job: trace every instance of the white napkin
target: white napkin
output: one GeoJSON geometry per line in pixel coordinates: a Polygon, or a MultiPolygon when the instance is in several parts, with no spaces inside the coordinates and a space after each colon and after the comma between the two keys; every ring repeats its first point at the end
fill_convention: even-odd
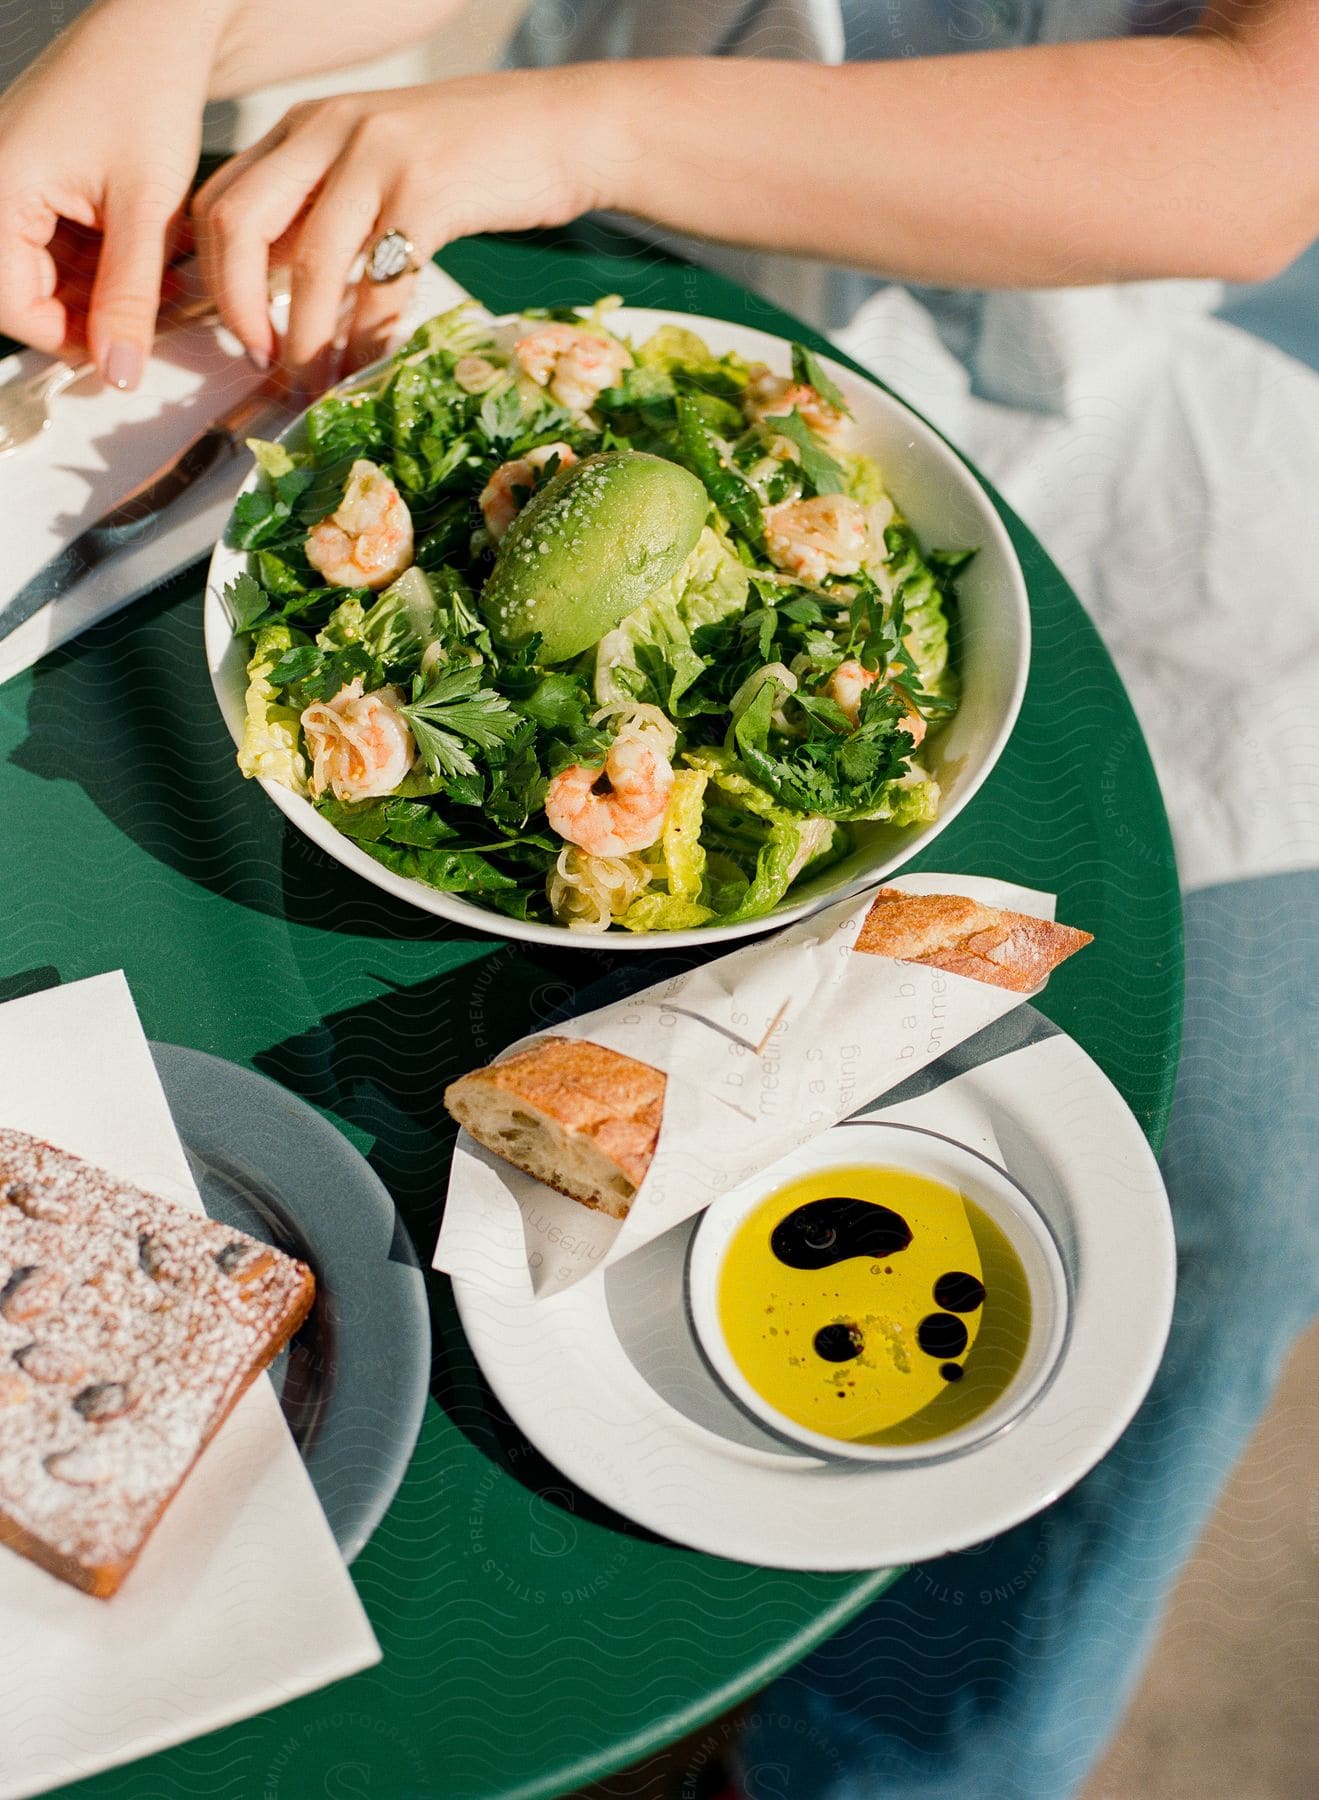
{"type": "MultiPolygon", "coordinates": [[[[1188,889],[1319,864],[1319,609],[1314,605],[1319,546],[1319,374],[1207,311],[1221,292],[1215,283],[1164,282],[1047,293],[998,293],[980,297],[969,374],[942,340],[933,314],[900,287],[879,292],[837,338],[846,350],[893,385],[987,473],[1055,556],[1099,628],[1127,687],[1155,764],[1170,818],[1182,885],[1188,889]]],[[[1118,781],[1137,740],[1116,732],[1102,771],[1101,793],[1118,781]]],[[[1162,853],[1131,829],[1119,826],[1133,866],[1162,853]]]]}
{"type": "MultiPolygon", "coordinates": [[[[214,327],[191,327],[161,336],[137,391],[124,395],[89,377],[55,400],[47,430],[0,462],[0,516],[5,522],[0,552],[0,619],[6,603],[49,559],[262,380],[230,334],[214,327]]],[[[156,586],[209,551],[225,527],[235,493],[249,469],[242,456],[215,469],[162,515],[157,531],[125,549],[0,642],[0,683],[29,666],[39,657],[156,586]]],[[[422,320],[468,296],[435,265],[427,265],[414,285],[400,337],[422,320]]],[[[25,350],[0,361],[0,382],[25,378],[48,364],[49,359],[25,350]]]]}
{"type": "MultiPolygon", "coordinates": [[[[376,1663],[381,1654],[266,1377],[248,1391],[191,1474],[119,1593],[107,1603],[80,1593],[7,1549],[0,1548],[0,1703],[0,1800],[14,1800],[154,1752],[246,1717],[376,1663]]],[[[0,1005],[0,1125],[28,1131],[198,1212],[201,1206],[122,973],[112,973],[0,1005]]]]}
{"type": "MultiPolygon", "coordinates": [[[[649,1171],[622,1223],[554,1192],[459,1134],[434,1266],[495,1292],[520,1296],[553,1294],[638,1249],[809,1138],[851,1114],[1021,1003],[1027,996],[925,966],[851,952],[874,893],[852,898],[787,928],[775,937],[711,961],[637,995],[554,1027],[553,1035],[596,1042],[665,1071],[667,1080],[662,1125],[649,1171]]],[[[1052,919],[1055,897],[987,878],[926,874],[899,877],[890,885],[916,893],[963,892],[992,905],[1052,919]]]]}

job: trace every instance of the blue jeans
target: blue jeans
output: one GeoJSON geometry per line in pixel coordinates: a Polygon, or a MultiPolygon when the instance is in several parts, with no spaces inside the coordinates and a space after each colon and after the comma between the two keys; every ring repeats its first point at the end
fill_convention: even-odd
{"type": "Polygon", "coordinates": [[[1092,1473],[1044,1513],[985,1545],[910,1570],[887,1594],[765,1694],[742,1741],[742,1777],[753,1800],[1065,1800],[1081,1785],[1115,1728],[1151,1646],[1166,1596],[1267,1402],[1292,1341],[1319,1308],[1319,1213],[1315,1201],[1319,1122],[1314,1047],[1319,1021],[1319,875],[1297,873],[1210,889],[1186,896],[1187,990],[1182,1058],[1163,1165],[1178,1237],[1179,1286],[1168,1350],[1147,1400],[1118,1444],[1092,1473]]]}

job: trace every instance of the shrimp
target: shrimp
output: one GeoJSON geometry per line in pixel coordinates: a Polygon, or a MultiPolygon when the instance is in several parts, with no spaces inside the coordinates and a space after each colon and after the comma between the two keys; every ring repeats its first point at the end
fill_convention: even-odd
{"type": "Polygon", "coordinates": [[[576,454],[565,442],[555,442],[531,449],[523,456],[504,463],[495,469],[479,497],[479,504],[489,535],[497,542],[503,538],[516,515],[537,485],[536,477],[554,457],[558,457],[558,467],[567,468],[578,461],[576,454]]]}
{"type": "Polygon", "coordinates": [[[604,390],[616,384],[622,372],[633,365],[633,359],[625,346],[608,336],[563,322],[550,322],[528,333],[517,342],[514,353],[522,370],[564,407],[575,412],[586,412],[604,390]]]}
{"type": "Polygon", "coordinates": [[[748,418],[753,422],[786,416],[796,409],[812,429],[827,437],[836,436],[847,424],[847,414],[824,399],[818,390],[806,383],[776,375],[764,365],[757,365],[753,369],[743,398],[748,418]]]}
{"type": "MultiPolygon", "coordinates": [[[[866,670],[858,660],[850,659],[840,664],[833,672],[823,690],[826,696],[835,702],[854,726],[858,723],[863,694],[879,680],[879,672],[866,670]]],[[[911,736],[914,748],[924,740],[927,728],[926,720],[915,708],[905,690],[895,678],[897,670],[895,665],[887,671],[884,680],[907,705],[907,710],[899,722],[899,728],[911,736]]]]}
{"type": "Polygon", "coordinates": [[[550,781],[544,804],[548,821],[559,836],[596,858],[621,858],[652,846],[660,839],[673,788],[673,768],[656,746],[652,734],[625,728],[613,741],[601,770],[580,764],[567,768],[550,781]]]}
{"type": "Polygon", "coordinates": [[[359,675],[328,702],[314,702],[303,711],[300,722],[312,757],[311,793],[318,798],[328,786],[335,798],[344,803],[386,796],[398,787],[416,759],[416,746],[411,731],[399,711],[403,697],[397,688],[387,687],[363,694],[363,680],[359,675]]]}
{"type": "Polygon", "coordinates": [[[828,575],[858,574],[871,548],[866,508],[848,495],[834,493],[785,502],[765,510],[766,550],[776,566],[807,581],[819,583],[828,575]]]}
{"type": "Polygon", "coordinates": [[[414,537],[411,515],[394,482],[369,460],[359,459],[352,464],[343,497],[335,511],[312,528],[306,543],[306,558],[330,585],[379,589],[389,584],[412,564],[414,537]]]}
{"type": "Polygon", "coordinates": [[[479,394],[487,391],[500,377],[502,370],[486,358],[474,353],[459,358],[455,364],[453,374],[456,384],[468,394],[479,394]]]}

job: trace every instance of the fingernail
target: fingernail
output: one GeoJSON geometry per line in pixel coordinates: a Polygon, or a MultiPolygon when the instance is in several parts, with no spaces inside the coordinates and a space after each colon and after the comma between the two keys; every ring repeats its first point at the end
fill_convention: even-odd
{"type": "Polygon", "coordinates": [[[260,373],[264,374],[268,372],[270,367],[270,357],[265,351],[254,348],[248,347],[247,352],[248,360],[260,373]]]}
{"type": "Polygon", "coordinates": [[[141,377],[144,365],[144,354],[138,346],[125,342],[116,342],[110,346],[106,356],[103,373],[106,381],[120,391],[135,389],[141,377]]]}

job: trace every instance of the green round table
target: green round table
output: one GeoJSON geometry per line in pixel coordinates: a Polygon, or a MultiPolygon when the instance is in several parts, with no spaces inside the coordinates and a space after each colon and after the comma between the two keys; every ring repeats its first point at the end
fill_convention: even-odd
{"type": "MultiPolygon", "coordinates": [[[[149,1036],[209,1051],[268,1073],[324,1111],[366,1155],[393,1193],[425,1265],[433,1251],[453,1129],[440,1104],[445,1081],[548,1018],[612,965],[600,952],[543,950],[467,935],[392,901],[331,863],[240,776],[205,673],[200,565],[0,690],[0,817],[5,853],[0,881],[0,999],[123,966],[149,1036]]],[[[467,1350],[445,1278],[431,1275],[434,1393],[406,1480],[352,1574],[384,1651],[380,1666],[258,1718],[76,1786],[78,1795],[190,1800],[200,1792],[244,1799],[350,1794],[471,1800],[556,1795],[631,1763],[724,1711],[806,1653],[894,1580],[894,1571],[812,1577],[715,1560],[652,1538],[604,1512],[540,1459],[499,1412],[467,1350]]],[[[1171,1101],[1181,1003],[1180,907],[1165,814],[1141,735],[1114,669],[1078,602],[1030,532],[1000,507],[1026,570],[1035,621],[1032,672],[1020,721],[992,778],[919,865],[1009,877],[1059,893],[1059,916],[1093,930],[1096,944],[1053,976],[1042,1005],[1110,1074],[1157,1147],[1171,1101]]],[[[821,343],[773,307],[718,277],[596,237],[460,243],[441,259],[454,276],[498,311],[621,293],[631,302],[723,316],[821,343]]]]}

